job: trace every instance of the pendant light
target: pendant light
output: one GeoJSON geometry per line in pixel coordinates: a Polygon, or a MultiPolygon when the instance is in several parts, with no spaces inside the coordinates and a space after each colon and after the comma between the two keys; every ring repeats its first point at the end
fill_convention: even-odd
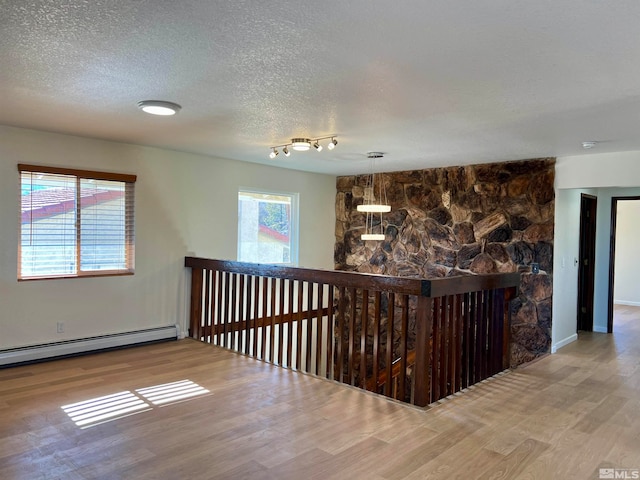
{"type": "Polygon", "coordinates": [[[364,203],[357,206],[357,211],[366,213],[365,231],[361,236],[361,240],[384,240],[385,236],[382,221],[382,214],[390,212],[391,208],[387,200],[386,189],[381,173],[374,173],[374,159],[383,157],[383,152],[368,152],[367,156],[371,161],[371,174],[367,179],[364,191],[364,203]],[[374,220],[376,214],[379,214],[380,222],[380,233],[374,232],[374,220]]]}

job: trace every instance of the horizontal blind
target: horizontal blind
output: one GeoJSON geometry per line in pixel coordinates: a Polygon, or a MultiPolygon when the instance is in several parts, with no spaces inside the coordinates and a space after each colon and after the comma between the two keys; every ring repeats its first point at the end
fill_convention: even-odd
{"type": "Polygon", "coordinates": [[[44,174],[29,172],[21,172],[21,228],[19,277],[31,277],[75,274],[77,270],[76,257],[76,178],[68,175],[44,174]]]}
{"type": "Polygon", "coordinates": [[[133,244],[133,205],[132,198],[127,199],[127,192],[133,192],[133,188],[127,188],[126,182],[88,179],[80,179],[80,270],[85,271],[114,270],[125,270],[130,268],[129,261],[132,257],[128,251],[133,244]]]}
{"type": "MultiPolygon", "coordinates": [[[[134,184],[128,176],[124,179],[103,179],[104,175],[96,171],[96,178],[68,174],[48,173],[21,170],[21,235],[18,278],[23,279],[45,277],[90,275],[127,272],[132,272],[134,267],[134,184]]],[[[85,176],[93,172],[79,171],[85,176]]]]}

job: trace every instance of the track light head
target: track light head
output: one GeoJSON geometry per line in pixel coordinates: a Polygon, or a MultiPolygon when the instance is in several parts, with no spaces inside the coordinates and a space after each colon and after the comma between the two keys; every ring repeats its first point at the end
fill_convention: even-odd
{"type": "Polygon", "coordinates": [[[328,145],[328,149],[331,150],[333,150],[336,146],[338,142],[336,142],[338,141],[334,138],[333,137],[328,145]]]}
{"type": "Polygon", "coordinates": [[[270,159],[274,159],[279,153],[277,149],[273,148],[269,155],[270,159]]]}
{"type": "Polygon", "coordinates": [[[313,146],[318,152],[322,151],[323,148],[322,145],[319,144],[318,140],[316,140],[313,145],[313,146]]]}
{"type": "Polygon", "coordinates": [[[289,157],[290,156],[290,152],[287,146],[284,146],[283,150],[282,150],[285,156],[289,157]]]}

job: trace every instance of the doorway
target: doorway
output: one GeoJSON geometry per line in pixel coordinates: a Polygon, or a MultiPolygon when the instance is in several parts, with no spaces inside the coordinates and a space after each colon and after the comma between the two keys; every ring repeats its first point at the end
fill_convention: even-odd
{"type": "Polygon", "coordinates": [[[580,215],[579,257],[578,278],[577,331],[593,331],[593,316],[595,273],[595,250],[596,228],[597,196],[585,194],[581,194],[580,215]]]}
{"type": "MultiPolygon", "coordinates": [[[[613,324],[615,300],[616,260],[616,254],[619,234],[618,229],[618,225],[619,201],[636,201],[640,200],[640,196],[630,196],[628,197],[612,197],[611,202],[611,237],[610,246],[609,269],[608,313],[607,316],[607,333],[613,333],[613,324]]],[[[625,222],[625,226],[635,225],[638,222],[625,222]]],[[[621,250],[621,254],[628,255],[625,250],[621,250]]],[[[624,247],[624,243],[620,246],[624,247]]],[[[631,203],[629,206],[633,206],[631,203]]],[[[635,285],[635,281],[632,283],[635,285]]]]}

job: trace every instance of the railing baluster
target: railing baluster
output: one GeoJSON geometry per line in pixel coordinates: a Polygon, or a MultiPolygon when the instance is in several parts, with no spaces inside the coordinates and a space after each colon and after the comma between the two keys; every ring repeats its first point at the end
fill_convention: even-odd
{"type": "Polygon", "coordinates": [[[431,402],[435,401],[440,398],[440,362],[441,328],[442,320],[441,297],[436,297],[434,300],[433,313],[432,350],[431,387],[432,395],[431,402]]]}
{"type": "Polygon", "coordinates": [[[366,349],[367,341],[368,317],[368,303],[369,293],[367,289],[363,289],[362,292],[361,323],[360,350],[360,388],[367,389],[367,347],[366,349]]]}
{"type": "Polygon", "coordinates": [[[216,297],[217,287],[219,282],[218,277],[220,274],[220,272],[213,270],[208,271],[211,276],[211,291],[207,293],[210,299],[209,311],[211,330],[211,334],[208,342],[214,343],[216,342],[218,333],[218,329],[217,325],[218,319],[216,315],[216,297]]]}
{"type": "Polygon", "coordinates": [[[268,307],[268,296],[269,280],[266,276],[262,278],[261,300],[262,308],[260,317],[261,319],[261,341],[260,352],[261,350],[260,358],[264,361],[269,361],[266,357],[267,347],[267,329],[268,307]]]}
{"type": "Polygon", "coordinates": [[[456,367],[455,363],[456,347],[456,322],[453,310],[455,297],[451,295],[446,296],[447,302],[447,322],[448,326],[447,343],[447,389],[446,391],[448,396],[455,392],[455,377],[456,367]]]}
{"type": "Polygon", "coordinates": [[[236,349],[237,341],[237,302],[238,298],[237,293],[237,279],[238,275],[231,273],[231,284],[229,294],[229,309],[230,313],[229,332],[230,336],[229,341],[229,349],[236,349]]]}
{"type": "Polygon", "coordinates": [[[297,299],[297,309],[298,313],[297,328],[296,359],[296,370],[302,370],[302,366],[303,352],[302,348],[303,344],[303,309],[304,287],[304,282],[298,280],[297,299]]]}
{"type": "Polygon", "coordinates": [[[252,331],[252,353],[253,357],[258,358],[258,345],[259,341],[258,336],[259,328],[258,324],[259,314],[259,310],[260,288],[259,277],[253,276],[252,274],[252,296],[253,308],[252,331]]]}
{"type": "Polygon", "coordinates": [[[348,373],[349,385],[356,386],[355,375],[355,333],[355,328],[357,311],[356,298],[357,292],[355,288],[349,289],[350,307],[349,332],[348,357],[348,373]]]}
{"type": "Polygon", "coordinates": [[[396,398],[402,401],[406,401],[406,378],[408,355],[408,325],[409,303],[409,295],[402,295],[401,302],[402,313],[401,317],[400,348],[400,367],[398,383],[398,389],[396,398]]]}
{"type": "Polygon", "coordinates": [[[332,366],[334,361],[333,348],[335,335],[334,316],[333,309],[334,311],[334,288],[332,285],[328,285],[327,316],[327,320],[326,357],[326,379],[335,379],[332,366]]]}
{"type": "Polygon", "coordinates": [[[462,346],[464,326],[462,311],[463,305],[463,296],[459,294],[455,296],[453,312],[453,320],[455,324],[454,340],[455,346],[455,351],[453,358],[455,363],[454,376],[454,386],[453,391],[457,392],[461,390],[462,364],[463,355],[462,350],[462,346]]]}
{"type": "Polygon", "coordinates": [[[394,342],[394,324],[395,302],[395,294],[391,291],[388,295],[388,304],[387,315],[386,334],[387,332],[386,341],[386,378],[384,392],[386,396],[393,397],[392,386],[393,377],[392,379],[394,354],[393,350],[394,342]]]}
{"type": "Polygon", "coordinates": [[[374,391],[377,392],[378,390],[379,362],[380,337],[381,299],[381,291],[376,291],[374,295],[373,336],[373,350],[372,373],[374,391]]]}
{"type": "Polygon", "coordinates": [[[240,314],[240,321],[242,322],[239,327],[245,327],[238,329],[242,338],[242,351],[247,355],[249,355],[250,340],[249,335],[250,330],[249,327],[249,320],[251,317],[251,277],[244,275],[241,278],[240,289],[240,302],[244,305],[240,314]]]}
{"type": "Polygon", "coordinates": [[[323,335],[323,314],[322,314],[324,302],[324,284],[318,282],[317,287],[317,303],[316,326],[316,355],[315,374],[320,376],[321,372],[322,351],[323,341],[322,343],[323,335]]]}
{"type": "Polygon", "coordinates": [[[279,301],[278,312],[280,320],[278,324],[278,348],[277,361],[278,365],[283,365],[283,357],[284,335],[285,302],[285,296],[284,279],[278,279],[279,297],[279,301]]]}
{"type": "Polygon", "coordinates": [[[203,299],[203,306],[201,328],[202,326],[201,335],[202,337],[207,338],[210,331],[210,318],[209,314],[210,294],[210,278],[211,272],[208,270],[203,270],[203,292],[204,290],[203,299]]]}
{"type": "Polygon", "coordinates": [[[469,374],[472,364],[470,359],[471,351],[471,343],[472,334],[470,314],[471,306],[471,300],[472,294],[468,292],[463,295],[463,310],[461,314],[463,342],[462,351],[462,369],[461,388],[463,389],[469,387],[469,374]]]}
{"type": "Polygon", "coordinates": [[[270,363],[275,363],[275,324],[276,308],[277,282],[280,280],[276,278],[270,278],[270,301],[269,320],[270,318],[268,349],[268,353],[267,358],[270,363]]]}
{"type": "Polygon", "coordinates": [[[440,382],[440,398],[446,397],[447,393],[447,389],[448,353],[447,348],[449,332],[448,317],[449,319],[447,297],[442,297],[442,301],[441,305],[442,311],[441,337],[440,352],[440,370],[439,374],[440,382]]]}
{"type": "Polygon", "coordinates": [[[221,288],[219,291],[218,305],[219,311],[219,317],[221,324],[221,328],[219,336],[219,345],[225,348],[226,344],[227,323],[226,319],[228,318],[226,303],[226,290],[228,286],[229,272],[224,272],[223,276],[221,288]]]}
{"type": "Polygon", "coordinates": [[[308,374],[312,372],[311,366],[312,352],[312,342],[313,320],[312,312],[313,308],[314,288],[315,283],[307,282],[307,305],[306,320],[307,318],[306,327],[306,355],[305,370],[308,374]]]}
{"type": "Polygon", "coordinates": [[[480,347],[479,351],[480,355],[479,368],[478,374],[480,379],[486,378],[486,368],[487,346],[487,291],[483,290],[480,295],[482,300],[480,305],[481,309],[480,316],[478,323],[480,342],[480,347]]]}
{"type": "Polygon", "coordinates": [[[511,319],[511,314],[509,306],[509,302],[517,295],[517,289],[513,287],[505,289],[504,295],[503,312],[502,322],[503,320],[503,351],[502,368],[505,369],[509,368],[511,359],[510,339],[511,319]]]}
{"type": "Polygon", "coordinates": [[[344,368],[343,350],[345,327],[345,317],[346,289],[344,286],[340,286],[338,290],[338,310],[336,319],[337,337],[335,344],[335,354],[336,360],[335,364],[334,379],[340,382],[344,382],[343,368],[344,368]]]}
{"type": "Polygon", "coordinates": [[[294,311],[294,280],[288,280],[288,307],[287,330],[287,337],[286,360],[286,365],[288,368],[292,368],[292,356],[293,338],[292,334],[294,311]]]}

